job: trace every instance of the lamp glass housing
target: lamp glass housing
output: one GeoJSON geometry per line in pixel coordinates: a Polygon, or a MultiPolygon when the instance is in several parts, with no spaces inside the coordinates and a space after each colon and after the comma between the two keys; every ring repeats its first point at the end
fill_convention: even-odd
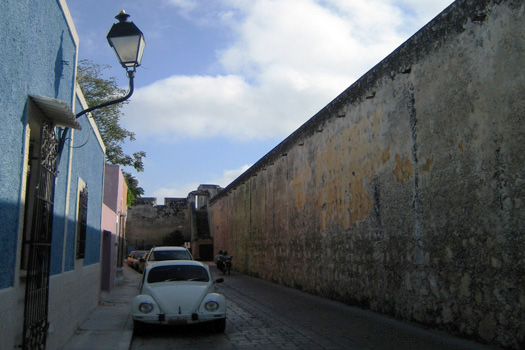
{"type": "Polygon", "coordinates": [[[122,21],[114,24],[107,35],[108,42],[115,52],[119,61],[124,68],[132,68],[140,66],[142,57],[146,43],[143,34],[133,22],[126,22],[122,21]]]}

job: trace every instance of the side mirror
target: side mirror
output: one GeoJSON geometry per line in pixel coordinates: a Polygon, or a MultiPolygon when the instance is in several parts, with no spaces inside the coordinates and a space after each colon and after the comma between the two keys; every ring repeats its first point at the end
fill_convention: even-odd
{"type": "Polygon", "coordinates": [[[219,278],[213,283],[223,283],[224,281],[224,279],[223,278],[219,278]]]}

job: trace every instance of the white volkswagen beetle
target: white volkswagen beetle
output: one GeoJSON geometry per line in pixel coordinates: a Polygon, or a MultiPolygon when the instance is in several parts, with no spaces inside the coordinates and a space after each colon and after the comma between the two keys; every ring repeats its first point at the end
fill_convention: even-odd
{"type": "Polygon", "coordinates": [[[213,325],[214,330],[218,332],[224,332],[226,323],[226,312],[227,306],[225,297],[216,292],[215,284],[223,282],[222,277],[213,282],[208,266],[198,261],[182,260],[172,260],[153,263],[145,269],[139,293],[132,301],[132,314],[134,322],[134,330],[139,331],[146,324],[182,325],[209,322],[213,325]]]}

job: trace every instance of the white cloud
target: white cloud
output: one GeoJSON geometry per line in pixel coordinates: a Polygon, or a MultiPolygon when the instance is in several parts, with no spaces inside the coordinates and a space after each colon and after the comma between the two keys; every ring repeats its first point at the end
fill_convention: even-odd
{"type": "Polygon", "coordinates": [[[181,185],[177,184],[173,184],[168,187],[160,187],[152,191],[152,196],[157,198],[158,203],[161,204],[164,198],[186,198],[188,194],[192,191],[197,190],[198,186],[203,183],[209,184],[213,184],[218,185],[224,188],[244,172],[249,169],[251,165],[243,165],[237,169],[229,170],[224,170],[221,177],[209,179],[209,181],[204,181],[200,183],[195,182],[181,185]]]}
{"type": "Polygon", "coordinates": [[[222,177],[212,180],[211,184],[217,184],[224,188],[232,182],[238,177],[251,167],[251,165],[244,165],[240,167],[240,168],[232,170],[224,170],[223,173],[222,177]]]}
{"type": "Polygon", "coordinates": [[[418,19],[419,23],[419,27],[423,25],[439,14],[439,13],[455,1],[451,0],[427,0],[423,1],[419,0],[395,0],[394,3],[413,14],[414,17],[418,19]]]}
{"type": "Polygon", "coordinates": [[[167,4],[172,6],[178,9],[178,13],[187,19],[201,26],[206,26],[213,25],[218,20],[232,18],[235,14],[235,8],[227,6],[222,1],[212,0],[165,0],[167,4]]]}
{"type": "MultiPolygon", "coordinates": [[[[220,136],[242,140],[287,136],[394,49],[447,5],[451,0],[431,0],[423,2],[416,0],[278,0],[253,0],[249,1],[225,0],[221,8],[214,7],[215,20],[230,27],[236,35],[236,39],[223,51],[218,53],[218,62],[225,74],[213,76],[172,76],[136,91],[131,102],[125,108],[127,128],[156,136],[161,140],[220,136]]],[[[198,22],[202,4],[185,0],[170,0],[198,22]]],[[[211,13],[209,7],[201,12],[211,13]]]]}
{"type": "Polygon", "coordinates": [[[304,121],[315,112],[323,105],[317,101],[323,97],[326,102],[338,92],[322,81],[317,86],[310,84],[309,78],[291,70],[273,66],[262,79],[266,80],[262,84],[250,85],[242,76],[234,75],[211,77],[194,77],[174,76],[136,91],[131,102],[125,107],[126,119],[126,126],[132,130],[140,130],[142,135],[155,135],[167,139],[190,137],[214,137],[219,136],[241,140],[266,138],[275,136],[284,137],[295,129],[304,121]]]}
{"type": "Polygon", "coordinates": [[[188,184],[180,185],[174,184],[169,187],[161,187],[156,189],[152,191],[152,196],[157,198],[157,204],[161,204],[165,198],[186,198],[189,193],[197,189],[199,185],[198,183],[186,183],[188,184]]]}
{"type": "Polygon", "coordinates": [[[179,8],[182,12],[186,13],[190,12],[195,9],[197,5],[194,1],[190,0],[168,0],[167,2],[172,5],[179,8]]]}

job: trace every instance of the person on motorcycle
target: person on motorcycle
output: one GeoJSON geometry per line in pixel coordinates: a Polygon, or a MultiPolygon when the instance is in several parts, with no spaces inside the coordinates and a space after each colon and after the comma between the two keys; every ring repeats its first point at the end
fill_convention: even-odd
{"type": "Polygon", "coordinates": [[[215,263],[218,269],[222,271],[224,268],[224,262],[223,260],[224,256],[224,252],[221,250],[220,249],[218,253],[215,257],[215,263]]]}
{"type": "Polygon", "coordinates": [[[232,264],[231,262],[232,260],[232,256],[229,255],[227,251],[223,251],[222,260],[224,270],[222,270],[224,274],[226,274],[230,275],[230,272],[232,264]]]}

